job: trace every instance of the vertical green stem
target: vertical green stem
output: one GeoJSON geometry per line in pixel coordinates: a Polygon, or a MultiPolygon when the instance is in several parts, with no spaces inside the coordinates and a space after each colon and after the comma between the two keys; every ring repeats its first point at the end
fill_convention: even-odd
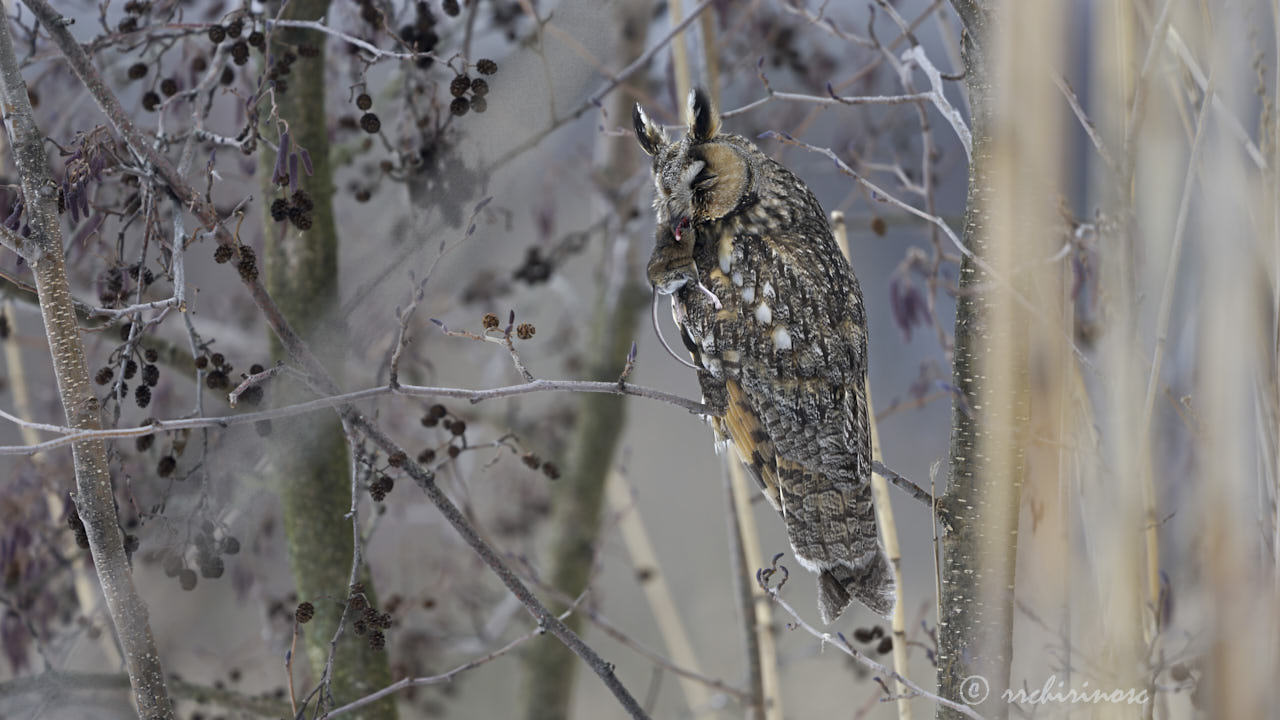
{"type": "MultiPolygon", "coordinates": [[[[555,489],[550,562],[552,585],[572,598],[580,594],[589,581],[602,512],[605,484],[625,422],[626,405],[624,397],[600,394],[580,395],[577,419],[570,446],[572,454],[567,470],[555,489]]],[[[634,280],[634,263],[628,262],[617,287],[610,287],[607,280],[602,286],[592,322],[589,380],[614,380],[620,374],[642,315],[648,304],[649,293],[634,280]]],[[[527,657],[526,692],[526,718],[533,720],[564,720],[569,714],[577,662],[568,648],[551,638],[536,639],[527,657]]],[[[647,24],[644,2],[636,6],[619,8],[617,17],[620,33],[619,60],[626,61],[643,51],[647,24]]],[[[629,139],[611,139],[603,175],[606,182],[619,184],[634,172],[636,151],[629,139]]],[[[625,94],[617,93],[610,102],[611,117],[630,117],[630,104],[625,94]]],[[[635,198],[628,193],[615,200],[616,216],[629,217],[635,198]]],[[[576,632],[581,631],[581,618],[570,614],[565,623],[576,632]]]]}
{"type": "MultiPolygon", "coordinates": [[[[312,197],[311,226],[302,232],[287,222],[275,222],[264,212],[266,287],[289,322],[313,348],[335,378],[341,378],[341,347],[320,334],[336,316],[339,298],[338,241],[332,202],[334,192],[326,116],[324,34],[310,30],[283,28],[275,30],[267,51],[274,60],[306,43],[321,51],[318,57],[299,57],[286,77],[287,91],[275,95],[279,118],[288,126],[292,145],[309,151],[314,174],[298,177],[298,186],[312,197]]],[[[341,612],[340,602],[346,598],[353,553],[350,519],[350,478],[347,445],[340,421],[336,416],[317,414],[292,424],[290,435],[273,439],[273,465],[283,506],[285,530],[298,597],[315,603],[316,618],[305,626],[305,649],[315,679],[321,676],[341,612]]],[[[384,687],[391,680],[386,651],[371,649],[365,639],[347,631],[338,643],[333,664],[332,694],[339,705],[384,687]]],[[[314,20],[326,16],[329,0],[291,0],[285,9],[283,19],[314,20]]],[[[276,156],[264,147],[259,166],[265,205],[290,191],[271,182],[276,156]]],[[[397,716],[393,697],[360,708],[357,717],[383,719],[397,716]]],[[[278,340],[272,336],[272,359],[288,359],[278,340]]],[[[366,570],[362,573],[370,603],[377,602],[366,570]]],[[[277,129],[264,126],[262,133],[274,138],[277,129]]]]}

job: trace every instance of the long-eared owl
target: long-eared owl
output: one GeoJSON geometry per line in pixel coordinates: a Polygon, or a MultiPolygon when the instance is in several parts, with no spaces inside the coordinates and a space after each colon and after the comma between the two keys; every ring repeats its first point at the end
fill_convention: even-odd
{"type": "Polygon", "coordinates": [[[836,243],[821,206],[805,184],[742,136],[721,133],[719,116],[701,89],[688,96],[689,130],[675,143],[637,105],[633,118],[639,144],[651,156],[656,192],[657,241],[648,274],[656,292],[673,295],[673,309],[683,342],[696,364],[705,402],[723,413],[711,421],[717,441],[733,449],[783,518],[794,553],[802,566],[819,575],[819,610],[826,624],[838,617],[855,598],[883,617],[894,608],[893,579],[879,536],[872,502],[869,412],[864,387],[867,370],[867,334],[865,312],[859,285],[836,243]]]}

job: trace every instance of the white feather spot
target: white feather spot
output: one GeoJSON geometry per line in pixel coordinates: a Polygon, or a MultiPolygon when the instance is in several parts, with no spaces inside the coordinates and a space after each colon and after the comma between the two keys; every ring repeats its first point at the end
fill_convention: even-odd
{"type": "Polygon", "coordinates": [[[741,294],[744,301],[750,303],[754,301],[755,295],[755,290],[754,286],[748,286],[743,289],[741,294]]]}
{"type": "Polygon", "coordinates": [[[715,345],[715,337],[714,332],[709,332],[706,336],[701,339],[700,344],[704,352],[705,353],[710,354],[714,353],[715,345]]]}
{"type": "Polygon", "coordinates": [[[733,250],[733,241],[732,236],[726,234],[721,238],[718,249],[719,268],[726,274],[730,272],[733,250]]]}
{"type": "Polygon", "coordinates": [[[772,337],[775,347],[780,350],[788,350],[792,348],[792,339],[786,327],[782,326],[778,326],[773,330],[772,337]]]}
{"type": "Polygon", "coordinates": [[[717,358],[710,358],[704,357],[702,360],[703,367],[714,377],[718,378],[723,376],[722,365],[721,360],[717,358]]]}
{"type": "Polygon", "coordinates": [[[775,292],[773,287],[770,282],[766,281],[762,289],[762,294],[763,298],[767,299],[771,299],[775,297],[775,292]]]}
{"type": "Polygon", "coordinates": [[[734,272],[731,277],[732,282],[735,286],[742,287],[744,283],[743,275],[739,272],[734,272]]]}
{"type": "Polygon", "coordinates": [[[763,325],[767,325],[771,324],[772,318],[771,310],[766,303],[762,303],[755,309],[755,317],[758,322],[763,325]]]}

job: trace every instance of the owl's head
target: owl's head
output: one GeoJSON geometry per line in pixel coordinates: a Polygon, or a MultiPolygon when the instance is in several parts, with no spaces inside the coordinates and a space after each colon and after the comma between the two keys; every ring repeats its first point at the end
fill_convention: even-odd
{"type": "Polygon", "coordinates": [[[634,108],[633,119],[637,138],[643,150],[652,157],[656,195],[654,203],[659,222],[670,226],[678,243],[682,234],[692,226],[720,219],[740,208],[753,194],[753,153],[759,153],[749,142],[739,136],[720,134],[720,118],[705,92],[699,88],[691,91],[688,98],[688,132],[679,142],[669,141],[662,127],[652,122],[639,104],[634,108]]]}

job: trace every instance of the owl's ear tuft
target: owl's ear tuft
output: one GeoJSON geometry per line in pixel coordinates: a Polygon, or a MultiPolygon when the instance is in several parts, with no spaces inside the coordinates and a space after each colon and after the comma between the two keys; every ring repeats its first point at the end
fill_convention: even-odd
{"type": "Polygon", "coordinates": [[[705,142],[715,137],[720,132],[720,118],[705,90],[699,87],[691,90],[688,97],[687,105],[690,137],[696,142],[705,142]]]}
{"type": "Polygon", "coordinates": [[[646,153],[651,156],[656,155],[668,142],[665,132],[660,126],[652,122],[640,105],[636,104],[633,110],[633,123],[638,142],[646,153]]]}

